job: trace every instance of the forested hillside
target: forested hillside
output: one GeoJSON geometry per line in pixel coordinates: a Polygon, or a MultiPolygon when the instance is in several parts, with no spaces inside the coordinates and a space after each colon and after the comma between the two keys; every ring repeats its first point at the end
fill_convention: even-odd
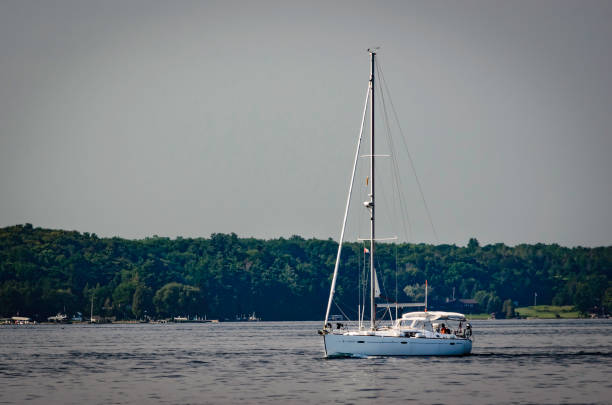
{"type": "MultiPolygon", "coordinates": [[[[304,239],[298,236],[269,240],[238,237],[234,234],[214,234],[209,238],[175,238],[153,237],[140,240],[98,237],[94,234],[36,228],[28,224],[0,228],[0,316],[22,315],[42,319],[60,312],[89,314],[92,296],[94,303],[94,313],[124,319],[141,318],[146,315],[156,318],[180,315],[206,315],[210,318],[233,319],[235,315],[255,312],[265,320],[315,320],[323,317],[328,295],[337,246],[333,240],[304,239]]],[[[612,247],[574,248],[540,244],[509,247],[503,244],[481,246],[472,238],[468,246],[411,244],[381,244],[377,246],[377,269],[384,295],[403,302],[418,299],[424,282],[428,279],[432,306],[443,302],[455,292],[456,298],[476,298],[482,312],[500,311],[505,300],[510,300],[522,305],[531,305],[535,291],[541,304],[574,305],[584,313],[612,305],[611,271],[612,267],[612,247]]],[[[348,315],[354,315],[357,309],[359,274],[363,269],[363,244],[354,242],[344,247],[336,300],[348,315]]]]}

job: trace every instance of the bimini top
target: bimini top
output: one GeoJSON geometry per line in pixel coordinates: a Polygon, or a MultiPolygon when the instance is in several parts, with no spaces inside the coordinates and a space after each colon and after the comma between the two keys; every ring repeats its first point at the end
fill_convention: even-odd
{"type": "Polygon", "coordinates": [[[412,312],[406,313],[402,315],[402,319],[408,319],[423,318],[431,320],[442,320],[461,321],[465,321],[466,319],[465,315],[460,313],[453,312],[431,311],[426,312],[412,312]]]}

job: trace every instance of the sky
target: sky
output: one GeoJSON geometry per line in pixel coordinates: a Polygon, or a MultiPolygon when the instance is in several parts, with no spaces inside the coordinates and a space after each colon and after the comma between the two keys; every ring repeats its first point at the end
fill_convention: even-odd
{"type": "Polygon", "coordinates": [[[412,221],[409,242],[464,244],[473,236],[483,244],[557,243],[567,246],[612,245],[612,7],[612,1],[388,1],[376,3],[361,1],[58,1],[0,1],[0,227],[31,222],[36,227],[67,229],[128,238],[159,236],[207,237],[213,233],[235,233],[243,237],[273,238],[295,236],[338,239],[369,73],[368,47],[380,46],[379,58],[435,227],[434,235],[416,189],[405,189],[412,221]]]}

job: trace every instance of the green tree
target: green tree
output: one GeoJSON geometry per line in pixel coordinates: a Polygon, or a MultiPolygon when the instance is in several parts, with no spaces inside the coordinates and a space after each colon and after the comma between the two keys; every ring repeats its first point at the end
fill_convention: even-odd
{"type": "Polygon", "coordinates": [[[504,314],[505,318],[514,318],[515,316],[515,309],[513,301],[510,299],[508,299],[503,302],[502,306],[501,313],[504,314]]]}
{"type": "Polygon", "coordinates": [[[199,288],[174,282],[172,282],[165,285],[156,292],[153,301],[159,314],[166,316],[185,315],[195,315],[199,309],[203,309],[202,301],[199,288]]]}
{"type": "Polygon", "coordinates": [[[603,304],[604,312],[609,315],[611,311],[612,313],[612,287],[608,287],[605,292],[604,295],[603,304]]]}
{"type": "Polygon", "coordinates": [[[478,303],[481,309],[486,311],[488,307],[489,301],[491,299],[491,295],[488,291],[480,290],[475,293],[474,298],[478,303]]]}
{"type": "Polygon", "coordinates": [[[143,285],[138,285],[133,295],[132,307],[131,309],[134,316],[138,319],[142,319],[145,314],[148,314],[151,309],[151,289],[143,285]]]}
{"type": "MultiPolygon", "coordinates": [[[[425,298],[425,284],[415,283],[417,284],[409,285],[405,286],[403,290],[410,302],[423,302],[425,298]]],[[[432,287],[428,286],[428,297],[430,297],[433,291],[432,287]]]]}
{"type": "Polygon", "coordinates": [[[487,305],[487,312],[490,313],[496,313],[500,311],[501,309],[502,304],[501,300],[498,296],[494,295],[491,295],[487,305]]]}
{"type": "MultiPolygon", "coordinates": [[[[214,234],[207,238],[178,238],[152,237],[141,240],[129,240],[118,238],[99,238],[93,234],[38,228],[27,224],[0,228],[0,312],[2,316],[25,315],[41,320],[60,311],[89,313],[92,295],[94,299],[94,314],[124,317],[142,317],[145,312],[152,317],[185,314],[207,314],[221,319],[255,311],[267,320],[300,319],[319,319],[325,310],[338,243],[331,240],[305,239],[297,236],[267,240],[240,238],[234,234],[214,234]],[[165,287],[175,282],[182,287],[165,287]]],[[[533,301],[533,292],[538,290],[538,304],[573,304],[584,313],[610,311],[612,246],[589,248],[539,244],[510,247],[500,243],[482,246],[472,237],[467,246],[414,244],[380,244],[377,249],[378,276],[384,293],[394,298],[394,285],[404,286],[409,301],[422,301],[424,297],[424,280],[429,279],[431,304],[450,296],[454,286],[457,297],[476,298],[482,311],[500,312],[504,306],[499,297],[510,297],[521,305],[530,305],[533,301]]],[[[357,306],[358,271],[362,269],[363,247],[362,243],[347,243],[342,250],[342,258],[335,299],[341,307],[351,309],[357,306]]]]}
{"type": "Polygon", "coordinates": [[[124,281],[117,286],[114,290],[112,295],[112,299],[113,307],[118,315],[122,318],[128,317],[131,312],[131,308],[133,301],[133,296],[136,290],[136,283],[132,281],[124,281]]]}

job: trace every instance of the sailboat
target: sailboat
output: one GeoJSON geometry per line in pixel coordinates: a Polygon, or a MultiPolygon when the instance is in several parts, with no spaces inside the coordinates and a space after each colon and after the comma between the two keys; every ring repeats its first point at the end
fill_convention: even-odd
{"type": "MultiPolygon", "coordinates": [[[[463,314],[453,312],[427,311],[426,301],[424,311],[410,312],[396,317],[392,324],[384,326],[376,318],[376,297],[380,296],[379,286],[375,268],[376,227],[375,204],[375,138],[375,96],[376,49],[368,49],[371,65],[371,70],[359,137],[352,172],[330,292],[323,328],[318,332],[323,338],[325,356],[361,356],[460,355],[470,354],[472,347],[472,328],[463,314]],[[342,248],[361,143],[369,102],[370,108],[370,154],[364,155],[370,159],[368,200],[363,203],[368,212],[370,223],[369,250],[370,322],[367,328],[362,321],[361,314],[356,330],[345,329],[341,323],[335,329],[328,321],[335,291],[342,248]],[[454,328],[447,328],[454,323],[459,325],[454,328]]],[[[396,303],[396,315],[398,306],[396,303]]]]}

